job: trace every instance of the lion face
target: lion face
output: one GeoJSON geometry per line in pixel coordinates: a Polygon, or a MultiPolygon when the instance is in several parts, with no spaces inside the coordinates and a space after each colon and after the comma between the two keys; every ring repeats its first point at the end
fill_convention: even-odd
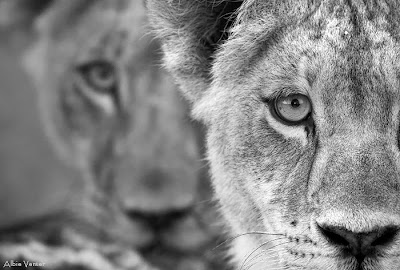
{"type": "Polygon", "coordinates": [[[154,0],[149,2],[153,23],[163,39],[166,64],[179,80],[186,96],[194,102],[194,115],[208,126],[208,150],[216,196],[234,237],[232,252],[239,269],[340,269],[359,270],[396,269],[400,267],[400,244],[399,113],[400,96],[398,74],[398,19],[391,12],[399,9],[396,3],[363,4],[332,1],[318,1],[314,4],[286,2],[275,4],[269,1],[248,1],[193,4],[188,1],[172,1],[166,4],[154,0]]]}
{"type": "Polygon", "coordinates": [[[159,44],[147,31],[149,27],[144,7],[140,1],[54,1],[54,3],[37,19],[38,40],[27,54],[26,63],[28,72],[34,80],[38,93],[43,122],[57,150],[66,161],[81,172],[90,192],[81,195],[88,197],[94,189],[105,194],[108,200],[117,204],[130,226],[135,228],[133,245],[143,247],[151,246],[155,243],[174,249],[196,249],[208,241],[208,237],[198,226],[191,212],[195,198],[200,172],[200,152],[198,148],[198,131],[187,117],[187,107],[180,96],[172,79],[160,69],[159,44]],[[195,238],[187,239],[186,234],[196,234],[195,238]]]}

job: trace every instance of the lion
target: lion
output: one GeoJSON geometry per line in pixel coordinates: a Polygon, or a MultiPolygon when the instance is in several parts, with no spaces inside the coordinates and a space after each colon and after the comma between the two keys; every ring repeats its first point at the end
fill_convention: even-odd
{"type": "MultiPolygon", "coordinates": [[[[202,166],[200,145],[201,129],[187,117],[187,105],[176,90],[176,83],[161,67],[161,48],[149,29],[144,7],[141,1],[119,0],[115,1],[97,0],[58,0],[35,4],[31,1],[9,1],[3,6],[20,12],[20,16],[9,16],[18,21],[10,24],[20,28],[28,23],[34,25],[33,34],[35,40],[24,56],[24,64],[35,85],[44,126],[50,139],[63,161],[80,172],[87,188],[74,194],[59,216],[77,215],[102,232],[91,232],[96,240],[103,237],[104,229],[110,237],[137,249],[151,261],[164,267],[169,264],[176,265],[177,258],[193,259],[197,266],[209,264],[202,254],[203,247],[212,242],[215,235],[199,217],[197,203],[199,190],[206,179],[202,172],[202,166]]],[[[53,214],[45,220],[52,221],[53,214]]]]}
{"type": "Polygon", "coordinates": [[[215,195],[232,237],[231,246],[232,261],[237,269],[252,269],[389,270],[400,269],[400,200],[399,103],[400,6],[397,1],[322,0],[318,1],[259,1],[255,0],[233,1],[147,0],[152,26],[163,44],[165,66],[175,77],[184,95],[192,104],[192,116],[207,125],[207,149],[215,195]]]}

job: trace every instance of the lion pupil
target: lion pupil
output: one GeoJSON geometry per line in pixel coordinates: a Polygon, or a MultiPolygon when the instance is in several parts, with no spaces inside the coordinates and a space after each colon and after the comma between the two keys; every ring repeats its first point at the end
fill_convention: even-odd
{"type": "Polygon", "coordinates": [[[300,106],[300,103],[298,99],[293,99],[291,102],[291,106],[296,108],[300,106]]]}
{"type": "Polygon", "coordinates": [[[109,80],[112,75],[112,73],[110,69],[106,67],[97,67],[97,70],[96,68],[95,73],[97,73],[98,78],[104,80],[109,80]]]}

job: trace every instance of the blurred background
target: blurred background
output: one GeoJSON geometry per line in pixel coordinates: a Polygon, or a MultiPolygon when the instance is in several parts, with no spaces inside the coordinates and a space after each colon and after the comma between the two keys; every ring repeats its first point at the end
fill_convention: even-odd
{"type": "Polygon", "coordinates": [[[212,195],[204,153],[202,125],[190,120],[188,105],[179,94],[173,79],[161,67],[161,49],[149,26],[142,1],[120,0],[111,1],[101,0],[0,0],[0,261],[1,265],[29,260],[38,264],[28,267],[22,266],[16,269],[125,269],[226,270],[226,257],[222,256],[224,236],[212,195]]]}
{"type": "Polygon", "coordinates": [[[31,81],[21,67],[19,57],[23,47],[11,47],[4,43],[0,47],[0,83],[1,87],[0,110],[0,178],[1,182],[0,195],[0,226],[6,226],[30,217],[39,216],[60,206],[57,199],[65,195],[69,189],[79,188],[80,183],[75,172],[63,164],[56,156],[44,133],[44,129],[40,120],[36,92],[31,81]]]}

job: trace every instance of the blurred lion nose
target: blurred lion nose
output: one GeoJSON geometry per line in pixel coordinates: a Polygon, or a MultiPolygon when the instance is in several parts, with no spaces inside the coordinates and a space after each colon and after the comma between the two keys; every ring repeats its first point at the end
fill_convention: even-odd
{"type": "Polygon", "coordinates": [[[155,212],[153,213],[149,213],[138,211],[129,211],[128,216],[133,219],[139,219],[143,221],[150,227],[157,231],[164,229],[171,226],[175,223],[189,215],[191,208],[184,208],[178,209],[170,210],[166,212],[159,213],[155,212]]]}
{"type": "Polygon", "coordinates": [[[351,253],[357,260],[360,263],[368,256],[373,254],[378,248],[384,248],[391,244],[391,243],[395,241],[395,238],[399,231],[399,227],[392,226],[380,227],[368,232],[357,233],[338,226],[333,226],[317,224],[319,230],[326,239],[333,245],[343,248],[351,253]]]}

